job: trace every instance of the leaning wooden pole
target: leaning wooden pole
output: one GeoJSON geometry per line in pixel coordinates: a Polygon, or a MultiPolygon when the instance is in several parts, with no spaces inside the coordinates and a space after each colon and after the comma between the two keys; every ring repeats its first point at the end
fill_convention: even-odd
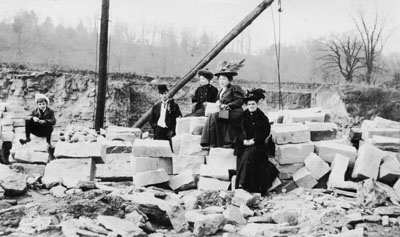
{"type": "Polygon", "coordinates": [[[99,70],[98,74],[99,78],[97,92],[96,116],[95,117],[95,130],[98,131],[103,127],[106,97],[107,81],[107,60],[108,38],[108,33],[109,11],[109,0],[102,0],[101,26],[100,33],[100,38],[99,61],[99,70]]]}
{"type": "MultiPolygon", "coordinates": [[[[266,9],[275,1],[273,0],[263,0],[256,8],[241,21],[220,41],[210,51],[181,79],[173,86],[169,92],[168,97],[171,98],[187,83],[195,76],[198,70],[204,67],[222,51],[222,50],[248,26],[266,9]]],[[[134,125],[133,127],[139,128],[143,126],[147,122],[150,115],[151,110],[148,110],[134,125]]]]}

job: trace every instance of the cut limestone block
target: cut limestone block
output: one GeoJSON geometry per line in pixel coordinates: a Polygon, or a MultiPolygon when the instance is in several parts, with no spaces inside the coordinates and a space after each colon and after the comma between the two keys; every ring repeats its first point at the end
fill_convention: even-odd
{"type": "Polygon", "coordinates": [[[0,132],[0,137],[3,142],[8,141],[8,142],[12,142],[14,137],[14,132],[10,131],[6,132],[0,132]]]}
{"type": "Polygon", "coordinates": [[[400,179],[398,180],[397,181],[394,185],[393,188],[397,195],[400,197],[400,179]]]}
{"type": "Polygon", "coordinates": [[[220,169],[220,168],[215,166],[202,164],[199,171],[200,176],[206,177],[215,178],[220,180],[229,181],[229,174],[227,170],[225,169],[220,169]]]}
{"type": "Polygon", "coordinates": [[[389,159],[385,161],[384,162],[380,167],[379,178],[382,182],[386,182],[391,183],[397,180],[400,176],[400,163],[397,159],[393,157],[392,159],[389,159]]]}
{"type": "Polygon", "coordinates": [[[371,144],[383,150],[391,151],[396,152],[400,152],[400,138],[395,138],[382,136],[374,135],[373,134],[372,138],[367,139],[366,141],[371,144]]]}
{"type": "Polygon", "coordinates": [[[330,168],[328,164],[314,153],[311,153],[304,161],[304,163],[306,167],[311,173],[313,177],[317,180],[318,180],[321,178],[330,171],[330,168]]]}
{"type": "Polygon", "coordinates": [[[131,155],[130,153],[113,153],[111,154],[106,154],[105,159],[105,163],[103,164],[97,164],[96,167],[96,178],[115,180],[119,180],[123,179],[124,180],[128,180],[132,178],[133,170],[133,169],[130,163],[131,155]]]}
{"type": "Polygon", "coordinates": [[[6,103],[1,102],[0,105],[0,112],[4,112],[6,109],[6,103]]]}
{"type": "Polygon", "coordinates": [[[357,190],[357,183],[352,182],[348,181],[345,181],[345,173],[349,165],[350,159],[349,157],[342,155],[337,153],[335,156],[331,166],[331,172],[329,176],[328,183],[328,188],[341,188],[357,190]]]}
{"type": "Polygon", "coordinates": [[[95,172],[95,165],[91,158],[83,158],[81,159],[57,159],[52,161],[46,165],[44,176],[42,179],[42,183],[48,187],[57,183],[62,183],[65,187],[71,188],[78,187],[78,183],[81,181],[93,181],[95,172]]]}
{"type": "Polygon", "coordinates": [[[193,135],[202,135],[203,128],[204,128],[207,121],[208,117],[193,117],[192,121],[191,121],[189,129],[189,133],[193,135]]]}
{"type": "Polygon", "coordinates": [[[230,184],[230,182],[228,181],[222,181],[217,179],[204,177],[200,177],[198,182],[197,187],[199,190],[227,190],[230,184]]]}
{"type": "Polygon", "coordinates": [[[207,102],[206,105],[205,112],[205,116],[209,116],[209,115],[214,113],[219,112],[219,108],[216,103],[211,103],[207,102]]]}
{"type": "Polygon", "coordinates": [[[169,181],[169,178],[167,172],[163,169],[156,169],[158,170],[153,170],[142,172],[135,174],[133,178],[135,186],[138,187],[145,186],[167,182],[169,181]]]}
{"type": "Polygon", "coordinates": [[[190,155],[173,155],[172,161],[173,167],[173,172],[174,174],[178,174],[186,170],[192,170],[195,174],[199,174],[200,166],[205,163],[205,158],[204,156],[190,155]]]}
{"type": "Polygon", "coordinates": [[[299,124],[288,124],[280,125],[282,124],[272,125],[271,131],[272,135],[272,139],[275,144],[302,143],[310,141],[310,130],[307,126],[299,124]]]}
{"type": "Polygon", "coordinates": [[[8,103],[7,102],[5,111],[10,112],[14,112],[25,111],[23,106],[19,105],[15,103],[8,103]]]}
{"type": "Polygon", "coordinates": [[[104,146],[100,143],[96,142],[92,143],[83,142],[75,143],[62,142],[58,142],[56,145],[55,149],[54,156],[58,158],[92,158],[96,161],[95,162],[100,164],[104,163],[104,158],[106,154],[106,150],[104,146]]]}
{"type": "Polygon", "coordinates": [[[15,152],[14,157],[13,157],[15,161],[23,163],[38,163],[45,164],[48,162],[49,158],[49,154],[46,152],[34,151],[27,149],[20,149],[15,152]]]}
{"type": "Polygon", "coordinates": [[[305,125],[309,127],[310,131],[311,141],[331,140],[335,139],[336,137],[337,131],[338,129],[336,124],[334,123],[328,123],[310,122],[306,122],[305,125]]]}
{"type": "Polygon", "coordinates": [[[14,113],[12,112],[2,112],[2,119],[5,120],[0,123],[2,124],[3,126],[5,122],[6,123],[9,124],[11,120],[11,124],[12,124],[12,120],[14,113]]]}
{"type": "Polygon", "coordinates": [[[12,119],[8,118],[4,118],[4,115],[6,113],[3,113],[3,118],[1,119],[0,120],[0,125],[2,126],[9,125],[13,125],[12,119]]]}
{"type": "Polygon", "coordinates": [[[219,169],[227,171],[229,169],[236,169],[236,156],[234,156],[234,151],[233,149],[223,148],[211,148],[210,151],[209,155],[208,162],[207,164],[213,167],[218,167],[219,169]]]}
{"type": "Polygon", "coordinates": [[[12,112],[11,120],[12,119],[25,119],[29,114],[28,112],[24,111],[14,111],[16,112],[12,112]]]}
{"type": "Polygon", "coordinates": [[[107,129],[107,139],[110,140],[118,140],[127,141],[133,143],[137,137],[138,140],[139,139],[142,137],[142,133],[141,129],[137,128],[124,127],[116,126],[109,126],[107,129]]]}
{"type": "Polygon", "coordinates": [[[373,121],[375,127],[378,128],[387,128],[400,129],[400,122],[398,122],[382,118],[377,116],[373,121]]]}
{"type": "Polygon", "coordinates": [[[304,162],[289,164],[279,164],[276,160],[271,158],[270,161],[276,166],[279,171],[279,176],[277,176],[281,179],[291,179],[294,173],[298,171],[300,168],[304,167],[304,162]]]}
{"type": "Polygon", "coordinates": [[[357,159],[355,163],[352,175],[353,178],[372,178],[376,180],[378,176],[379,168],[382,159],[385,155],[385,152],[369,144],[366,143],[360,147],[358,152],[357,159]]]}
{"type": "Polygon", "coordinates": [[[294,144],[276,145],[275,148],[275,158],[279,164],[291,164],[296,163],[303,162],[306,157],[311,153],[314,151],[314,144],[311,142],[305,142],[307,143],[294,144]]]}
{"type": "Polygon", "coordinates": [[[14,119],[12,120],[13,122],[13,126],[16,127],[25,127],[25,120],[23,119],[14,119]]]}
{"type": "Polygon", "coordinates": [[[295,173],[293,175],[293,179],[299,187],[310,188],[314,187],[318,182],[317,181],[311,174],[309,170],[305,167],[304,167],[300,169],[295,173]]]}
{"type": "Polygon", "coordinates": [[[172,145],[173,153],[177,155],[179,155],[179,154],[181,147],[182,135],[177,135],[173,137],[172,138],[172,145]]]}
{"type": "Polygon", "coordinates": [[[171,157],[173,156],[171,148],[169,142],[166,140],[152,140],[148,139],[144,140],[140,139],[136,139],[133,145],[133,149],[132,153],[134,156],[141,157],[171,157]]]}
{"type": "Polygon", "coordinates": [[[185,190],[196,187],[195,180],[196,173],[195,175],[191,170],[187,170],[175,176],[170,177],[168,184],[173,190],[185,190]]]}
{"type": "Polygon", "coordinates": [[[188,134],[184,134],[182,135],[181,146],[180,144],[181,149],[179,153],[181,155],[193,155],[200,154],[203,152],[202,148],[200,144],[201,139],[201,135],[194,135],[188,134]]]}
{"type": "Polygon", "coordinates": [[[106,147],[106,154],[117,153],[132,153],[132,143],[129,141],[111,140],[113,141],[108,140],[101,136],[96,141],[102,144],[106,147]]]}
{"type": "Polygon", "coordinates": [[[184,117],[182,118],[177,118],[176,121],[176,135],[189,134],[190,129],[191,117],[184,117]]]}
{"type": "Polygon", "coordinates": [[[354,164],[357,154],[356,148],[352,146],[338,143],[329,141],[323,141],[319,142],[314,142],[315,146],[317,155],[325,161],[331,164],[334,158],[337,153],[341,154],[350,158],[350,164],[354,164]]]}
{"type": "Polygon", "coordinates": [[[314,122],[324,122],[325,120],[325,113],[307,113],[303,114],[297,114],[287,115],[284,120],[284,123],[295,123],[314,122]]]}
{"type": "Polygon", "coordinates": [[[160,158],[154,157],[138,157],[132,156],[130,161],[132,169],[133,169],[133,175],[136,175],[137,173],[154,170],[163,169],[168,173],[166,174],[172,174],[172,158],[170,157],[158,157],[160,158]]]}
{"type": "Polygon", "coordinates": [[[373,135],[383,136],[395,138],[400,138],[400,130],[395,128],[376,128],[375,125],[374,121],[368,120],[364,120],[361,126],[362,135],[362,139],[365,140],[369,140],[367,139],[372,138],[373,135]]]}
{"type": "Polygon", "coordinates": [[[0,128],[1,132],[5,132],[14,131],[14,128],[12,124],[8,124],[10,125],[1,125],[0,128]]]}

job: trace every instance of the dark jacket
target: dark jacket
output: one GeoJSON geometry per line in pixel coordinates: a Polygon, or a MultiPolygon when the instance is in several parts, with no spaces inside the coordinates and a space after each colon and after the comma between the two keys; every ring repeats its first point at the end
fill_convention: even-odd
{"type": "Polygon", "coordinates": [[[218,97],[218,89],[212,85],[210,84],[206,84],[208,85],[204,85],[197,88],[193,97],[192,98],[192,103],[196,103],[194,110],[197,110],[202,108],[202,104],[205,102],[209,102],[213,103],[217,101],[218,97]]]}
{"type": "Polygon", "coordinates": [[[31,112],[31,113],[27,118],[27,120],[31,120],[33,116],[39,118],[39,120],[44,120],[46,121],[46,125],[50,125],[52,126],[56,124],[56,119],[54,113],[54,111],[47,107],[44,113],[39,110],[41,109],[37,108],[31,112]]]}
{"type": "Polygon", "coordinates": [[[233,85],[229,84],[227,88],[222,95],[220,99],[220,95],[223,89],[219,90],[218,97],[218,98],[222,104],[228,104],[231,109],[240,108],[241,108],[244,102],[244,92],[241,87],[237,85],[233,85]]]}
{"type": "MultiPolygon", "coordinates": [[[[175,136],[176,118],[183,116],[182,115],[178,104],[176,104],[172,98],[167,103],[167,108],[165,122],[167,127],[172,130],[173,134],[175,136]]],[[[161,101],[157,103],[152,107],[152,108],[149,120],[150,125],[154,130],[157,126],[157,123],[159,119],[160,115],[161,106],[162,102],[161,101]]]]}

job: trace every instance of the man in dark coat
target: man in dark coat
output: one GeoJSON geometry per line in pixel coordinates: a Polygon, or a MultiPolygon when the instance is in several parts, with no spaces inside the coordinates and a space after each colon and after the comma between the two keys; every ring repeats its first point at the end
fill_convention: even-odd
{"type": "Polygon", "coordinates": [[[31,133],[39,137],[46,137],[47,144],[51,145],[51,134],[53,130],[53,126],[55,125],[56,121],[53,110],[48,107],[49,99],[45,95],[41,94],[36,94],[35,99],[37,107],[25,120],[25,127],[26,139],[21,139],[19,140],[21,144],[24,144],[31,141],[30,136],[31,133]]]}
{"type": "Polygon", "coordinates": [[[181,117],[182,115],[180,110],[179,105],[174,102],[174,99],[168,99],[167,94],[168,94],[168,90],[167,86],[163,84],[158,86],[158,90],[160,95],[161,101],[155,104],[152,108],[149,120],[149,122],[154,132],[154,140],[169,140],[172,149],[172,138],[175,134],[176,122],[176,118],[181,117]]]}
{"type": "Polygon", "coordinates": [[[214,103],[217,101],[218,91],[218,89],[212,85],[210,83],[214,75],[207,69],[201,69],[203,70],[199,70],[198,74],[201,86],[196,89],[195,93],[192,98],[192,103],[195,103],[191,114],[186,115],[185,117],[194,116],[205,116],[205,106],[207,102],[214,103]]]}

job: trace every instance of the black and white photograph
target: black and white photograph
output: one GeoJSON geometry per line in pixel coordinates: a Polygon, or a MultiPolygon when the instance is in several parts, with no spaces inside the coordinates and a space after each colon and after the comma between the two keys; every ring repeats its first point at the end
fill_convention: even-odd
{"type": "Polygon", "coordinates": [[[208,236],[231,237],[271,236],[278,237],[373,237],[400,236],[400,0],[59,0],[0,0],[0,236],[21,237],[140,237],[197,237],[208,236]]]}

